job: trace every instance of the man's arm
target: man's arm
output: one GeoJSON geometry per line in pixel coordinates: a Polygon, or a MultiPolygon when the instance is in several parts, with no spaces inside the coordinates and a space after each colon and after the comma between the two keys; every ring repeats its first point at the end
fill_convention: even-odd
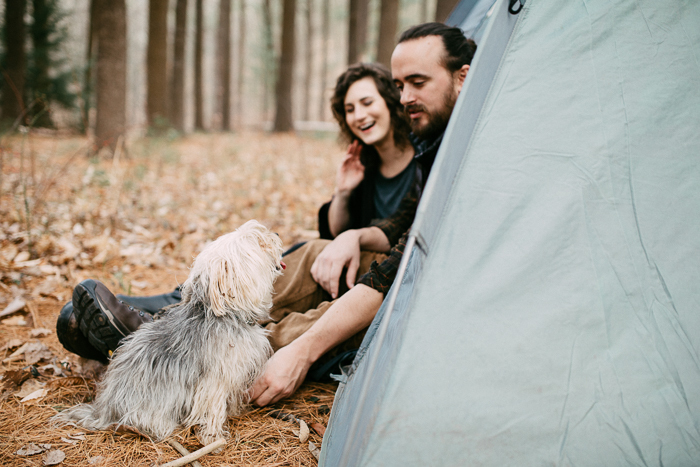
{"type": "Polygon", "coordinates": [[[361,284],[349,291],[334,303],[313,326],[289,345],[278,350],[268,362],[263,375],[256,380],[250,391],[251,402],[259,406],[264,406],[275,402],[294,393],[302,383],[311,365],[327,351],[346,340],[369,325],[379,309],[383,299],[383,293],[361,284]]]}

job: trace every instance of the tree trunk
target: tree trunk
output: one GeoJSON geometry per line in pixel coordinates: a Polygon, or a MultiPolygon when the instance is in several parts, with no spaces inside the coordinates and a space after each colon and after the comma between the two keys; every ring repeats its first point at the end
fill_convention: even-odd
{"type": "Polygon", "coordinates": [[[399,0],[381,0],[380,21],[379,35],[377,49],[377,61],[389,67],[391,58],[395,46],[397,27],[398,29],[398,20],[399,0]]]}
{"type": "Polygon", "coordinates": [[[433,20],[432,18],[429,18],[429,1],[427,0],[421,0],[421,22],[429,22],[433,20]]]}
{"type": "Polygon", "coordinates": [[[174,44],[172,84],[171,91],[171,113],[170,117],[173,125],[179,132],[184,132],[185,126],[184,115],[185,75],[185,53],[187,29],[187,0],[176,0],[176,20],[174,44]]]}
{"type": "Polygon", "coordinates": [[[149,31],[147,53],[147,117],[149,125],[159,127],[167,125],[167,106],[169,95],[167,91],[167,24],[168,0],[149,0],[149,31]]]}
{"type": "Polygon", "coordinates": [[[264,0],[263,5],[263,15],[265,42],[264,76],[263,81],[263,120],[266,120],[269,112],[270,104],[270,98],[274,84],[274,79],[275,73],[274,64],[276,64],[274,46],[274,39],[271,7],[270,0],[264,0]]]}
{"type": "Polygon", "coordinates": [[[83,80],[82,99],[82,124],[85,131],[90,127],[90,109],[92,105],[94,83],[93,82],[93,70],[95,66],[97,50],[97,30],[98,20],[96,16],[97,11],[96,4],[96,0],[90,0],[89,13],[89,22],[87,36],[86,63],[83,80]]]}
{"type": "Polygon", "coordinates": [[[230,124],[231,76],[230,24],[231,18],[231,0],[220,0],[219,11],[219,20],[217,42],[217,95],[219,119],[219,129],[226,131],[230,130],[231,126],[230,124]]]}
{"type": "Polygon", "coordinates": [[[125,0],[95,0],[97,11],[96,18],[98,22],[97,81],[95,142],[98,149],[107,145],[114,151],[118,138],[125,132],[126,122],[126,11],[125,0]]]}
{"type": "MultiPolygon", "coordinates": [[[[26,0],[5,0],[5,26],[4,30],[5,54],[5,68],[3,72],[2,107],[2,120],[11,125],[24,114],[24,89],[26,69],[26,58],[24,46],[25,42],[25,30],[24,17],[26,6],[26,0]]],[[[21,123],[25,123],[23,118],[21,123]]]]}
{"type": "Polygon", "coordinates": [[[313,4],[313,0],[306,0],[306,23],[307,29],[306,33],[305,50],[306,54],[305,61],[304,86],[303,111],[303,120],[308,121],[310,120],[310,113],[311,87],[313,64],[313,23],[312,18],[313,4]]]}
{"type": "Polygon", "coordinates": [[[203,86],[202,82],[203,74],[203,67],[202,63],[203,57],[203,0],[196,0],[196,15],[195,36],[194,79],[194,95],[195,119],[194,126],[195,130],[204,130],[203,111],[203,86]]]}
{"type": "Polygon", "coordinates": [[[366,43],[367,27],[369,0],[349,0],[349,22],[348,45],[348,65],[354,64],[362,59],[362,55],[365,51],[366,43]]]}
{"type": "Polygon", "coordinates": [[[246,29],[246,4],[245,0],[240,0],[238,36],[238,52],[237,75],[235,104],[236,114],[236,120],[239,127],[242,123],[244,87],[244,78],[246,66],[245,61],[246,29]]]}
{"type": "Polygon", "coordinates": [[[441,22],[445,22],[451,12],[458,2],[460,0],[437,0],[436,8],[435,21],[441,22]]]}
{"type": "Polygon", "coordinates": [[[276,89],[276,110],[274,126],[274,131],[278,132],[293,131],[292,96],[293,72],[295,49],[295,32],[296,0],[283,0],[283,14],[282,47],[280,56],[276,89]]]}
{"type": "Polygon", "coordinates": [[[323,9],[322,14],[322,29],[321,34],[322,38],[321,59],[320,86],[321,96],[319,108],[319,121],[325,121],[325,114],[327,106],[327,102],[325,97],[325,93],[327,84],[328,62],[328,48],[329,36],[330,14],[329,1],[322,0],[323,9]]]}
{"type": "Polygon", "coordinates": [[[32,21],[29,26],[29,35],[32,41],[32,49],[29,62],[32,64],[28,71],[29,78],[25,82],[25,93],[32,104],[32,109],[27,112],[30,125],[34,127],[54,128],[50,113],[50,103],[47,94],[53,84],[49,75],[51,64],[51,43],[49,22],[55,9],[44,0],[32,0],[32,21]]]}

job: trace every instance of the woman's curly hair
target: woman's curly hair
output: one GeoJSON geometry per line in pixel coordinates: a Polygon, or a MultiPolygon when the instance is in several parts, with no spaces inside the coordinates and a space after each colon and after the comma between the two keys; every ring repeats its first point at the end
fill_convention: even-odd
{"type": "Polygon", "coordinates": [[[346,122],[345,97],[350,86],[357,81],[366,77],[372,78],[380,95],[384,100],[389,109],[394,141],[397,146],[403,148],[410,144],[410,125],[402,104],[400,102],[400,93],[394,83],[390,72],[385,66],[378,63],[358,63],[351,66],[342,74],[338,77],[334,93],[331,99],[331,107],[334,116],[340,126],[342,137],[348,141],[352,141],[358,138],[352,132],[346,122]]]}

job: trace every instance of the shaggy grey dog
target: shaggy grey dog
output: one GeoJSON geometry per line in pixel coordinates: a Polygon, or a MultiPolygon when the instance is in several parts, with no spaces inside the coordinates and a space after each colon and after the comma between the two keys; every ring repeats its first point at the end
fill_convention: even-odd
{"type": "Polygon", "coordinates": [[[280,239],[256,221],[249,221],[234,232],[222,236],[207,246],[195,260],[187,280],[182,287],[182,302],[169,308],[160,319],[143,325],[125,340],[115,352],[93,403],[78,405],[55,416],[56,421],[74,423],[92,430],[102,430],[124,424],[158,440],[168,437],[180,426],[198,425],[197,437],[204,445],[228,434],[222,429],[228,415],[238,415],[247,401],[246,392],[260,373],[272,352],[264,330],[258,325],[259,321],[269,318],[268,312],[272,304],[273,283],[284,267],[281,260],[282,246],[280,239]]]}

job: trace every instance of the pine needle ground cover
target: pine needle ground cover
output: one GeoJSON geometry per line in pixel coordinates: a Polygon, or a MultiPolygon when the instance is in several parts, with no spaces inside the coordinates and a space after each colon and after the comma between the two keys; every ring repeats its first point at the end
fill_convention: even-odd
{"type": "MultiPolygon", "coordinates": [[[[343,151],[333,136],[316,138],[256,133],[222,134],[196,134],[180,138],[149,138],[128,140],[117,149],[116,158],[86,158],[87,142],[85,138],[34,133],[0,139],[1,163],[0,228],[0,316],[0,406],[0,466],[62,465],[149,466],[168,462],[182,457],[168,442],[156,443],[135,433],[91,432],[75,427],[54,427],[49,420],[56,412],[80,402],[91,401],[102,368],[65,351],[55,336],[55,322],[61,307],[71,296],[73,286],[85,278],[97,278],[117,294],[148,295],[170,291],[185,279],[192,260],[206,243],[254,218],[279,234],[286,246],[317,237],[317,210],[333,193],[336,166],[343,151]]],[[[228,421],[229,438],[222,452],[208,454],[199,459],[200,465],[315,465],[314,446],[320,447],[336,385],[306,383],[294,396],[271,407],[255,409],[228,421]]],[[[200,448],[192,430],[183,430],[173,438],[191,452],[200,448]]]]}

